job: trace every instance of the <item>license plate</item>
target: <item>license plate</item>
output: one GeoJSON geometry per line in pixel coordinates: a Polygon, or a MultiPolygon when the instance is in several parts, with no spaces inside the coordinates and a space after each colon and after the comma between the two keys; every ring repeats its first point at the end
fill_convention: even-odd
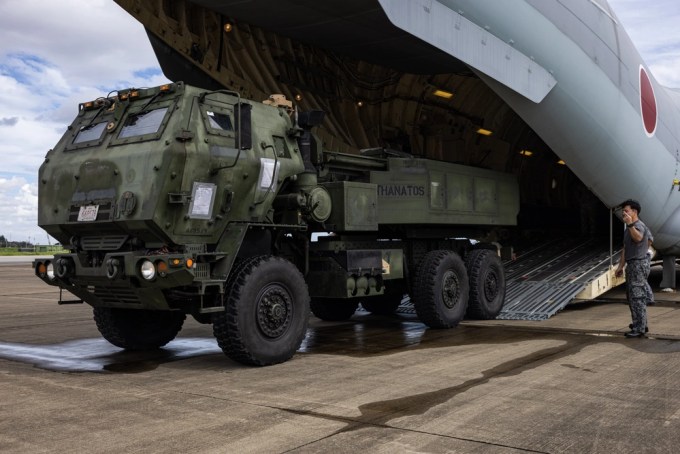
{"type": "Polygon", "coordinates": [[[79,212],[78,216],[77,221],[95,221],[98,213],[99,205],[89,205],[85,206],[81,206],[79,212]]]}

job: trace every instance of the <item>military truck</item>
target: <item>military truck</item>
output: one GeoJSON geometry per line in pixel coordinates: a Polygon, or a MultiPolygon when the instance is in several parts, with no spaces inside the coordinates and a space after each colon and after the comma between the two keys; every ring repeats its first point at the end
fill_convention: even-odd
{"type": "Polygon", "coordinates": [[[515,225],[519,207],[519,190],[514,176],[488,170],[418,158],[396,150],[374,149],[355,154],[326,151],[313,130],[323,122],[323,111],[299,112],[284,96],[273,96],[263,102],[247,100],[231,90],[209,91],[177,82],[154,88],[121,90],[79,106],[78,114],[54,149],[48,152],[39,172],[39,226],[69,248],[69,252],[34,261],[35,274],[48,284],[60,287],[60,304],[85,302],[93,307],[95,323],[104,338],[119,348],[133,350],[159,348],[174,339],[189,314],[201,323],[211,323],[218,344],[228,357],[245,364],[268,365],[290,360],[305,338],[310,311],[323,320],[348,320],[360,304],[371,313],[388,314],[395,312],[405,294],[409,294],[419,319],[431,328],[452,328],[465,317],[494,318],[501,309],[505,290],[505,276],[497,245],[489,240],[499,229],[515,225]]]}

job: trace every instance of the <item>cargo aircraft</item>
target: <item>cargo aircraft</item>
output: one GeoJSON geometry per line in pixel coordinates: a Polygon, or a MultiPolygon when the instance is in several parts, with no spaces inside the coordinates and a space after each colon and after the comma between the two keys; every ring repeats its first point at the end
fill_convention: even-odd
{"type": "Polygon", "coordinates": [[[675,287],[675,258],[680,252],[680,92],[659,85],[606,0],[252,0],[114,0],[144,25],[166,77],[211,89],[230,88],[251,99],[265,99],[272,93],[283,93],[304,109],[323,109],[327,116],[320,130],[326,148],[344,152],[380,147],[403,153],[505,171],[518,176],[522,205],[518,222],[525,232],[560,227],[572,236],[609,230],[615,207],[628,197],[639,200],[643,208],[641,217],[654,233],[654,246],[664,258],[663,287],[675,287]]]}

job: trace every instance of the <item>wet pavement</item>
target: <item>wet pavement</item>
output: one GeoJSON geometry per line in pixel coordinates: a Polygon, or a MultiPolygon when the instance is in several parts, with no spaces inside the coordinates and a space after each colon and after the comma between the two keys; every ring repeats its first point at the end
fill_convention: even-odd
{"type": "Polygon", "coordinates": [[[432,452],[509,452],[676,452],[680,439],[680,306],[678,294],[656,293],[657,304],[649,309],[650,338],[624,339],[630,317],[622,288],[613,290],[594,302],[575,304],[544,322],[503,321],[465,322],[454,330],[429,330],[411,313],[382,318],[359,312],[348,322],[324,322],[312,317],[306,340],[294,358],[284,364],[263,368],[247,367],[225,358],[212,336],[212,328],[189,319],[176,340],[155,352],[124,352],[100,338],[88,305],[57,306],[58,292],[33,277],[29,264],[1,264],[0,271],[0,452],[210,452],[221,453],[432,452]]]}

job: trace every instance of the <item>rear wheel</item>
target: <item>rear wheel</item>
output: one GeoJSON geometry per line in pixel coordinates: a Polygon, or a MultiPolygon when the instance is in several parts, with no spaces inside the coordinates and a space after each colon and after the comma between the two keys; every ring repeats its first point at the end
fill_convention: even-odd
{"type": "Polygon", "coordinates": [[[355,299],[329,298],[313,298],[311,301],[311,312],[317,317],[325,321],[343,321],[348,319],[354,314],[358,307],[359,302],[355,299]]]}
{"type": "Polygon", "coordinates": [[[449,328],[457,326],[464,316],[467,308],[469,288],[467,273],[463,261],[456,253],[446,250],[435,250],[427,253],[421,263],[416,273],[413,296],[412,300],[418,316],[423,323],[433,328],[449,328]]]}
{"type": "Polygon", "coordinates": [[[501,312],[505,297],[505,275],[502,263],[497,254],[491,250],[480,249],[471,251],[466,261],[467,269],[469,277],[470,293],[467,317],[484,320],[493,319],[501,312]]]}
{"type": "Polygon", "coordinates": [[[213,317],[213,332],[220,347],[229,358],[245,364],[263,366],[284,362],[293,356],[305,337],[309,313],[309,297],[307,287],[302,275],[292,263],[284,259],[271,256],[262,256],[245,260],[236,266],[229,281],[224,312],[216,313],[213,317]]]}
{"type": "Polygon", "coordinates": [[[146,350],[159,348],[165,345],[176,337],[183,325],[186,316],[183,312],[171,311],[137,310],[133,309],[108,308],[94,308],[94,319],[98,329],[104,338],[115,346],[129,350],[146,350]]]}

